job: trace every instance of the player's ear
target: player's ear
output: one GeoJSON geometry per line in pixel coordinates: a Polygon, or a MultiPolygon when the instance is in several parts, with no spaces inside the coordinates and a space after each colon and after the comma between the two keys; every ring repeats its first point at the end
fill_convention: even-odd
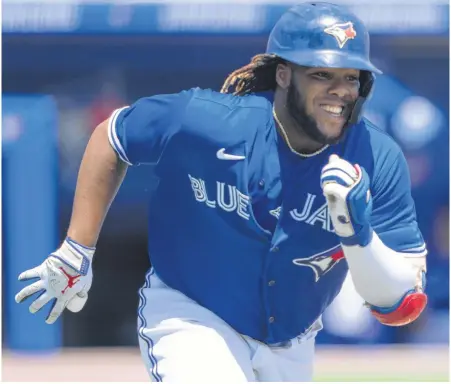
{"type": "Polygon", "coordinates": [[[285,90],[288,89],[289,86],[291,82],[292,70],[290,66],[282,63],[277,65],[276,72],[276,81],[279,87],[280,87],[285,90]]]}

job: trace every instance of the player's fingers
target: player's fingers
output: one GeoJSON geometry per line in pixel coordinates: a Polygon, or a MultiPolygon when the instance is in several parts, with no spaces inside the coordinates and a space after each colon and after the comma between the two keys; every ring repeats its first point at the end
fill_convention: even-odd
{"type": "Polygon", "coordinates": [[[333,161],[330,160],[328,164],[324,167],[322,173],[324,173],[328,171],[329,170],[340,170],[344,173],[348,175],[351,179],[356,180],[358,177],[358,172],[355,167],[354,165],[343,159],[337,158],[333,161]]]}
{"type": "Polygon", "coordinates": [[[40,280],[36,282],[27,286],[20,291],[20,292],[16,294],[15,299],[16,302],[19,303],[23,301],[25,299],[41,290],[45,290],[45,286],[44,281],[40,280]]]}
{"type": "Polygon", "coordinates": [[[29,311],[34,314],[38,311],[45,305],[54,297],[51,295],[46,291],[44,291],[37,299],[33,301],[29,308],[29,311]]]}
{"type": "Polygon", "coordinates": [[[66,307],[69,301],[65,300],[57,299],[52,306],[49,314],[46,319],[46,323],[49,324],[53,324],[58,318],[66,307]]]}
{"type": "Polygon", "coordinates": [[[348,190],[346,187],[336,183],[327,183],[329,184],[325,184],[323,188],[323,192],[326,197],[329,201],[329,202],[333,203],[338,199],[345,200],[348,190]]]}
{"type": "Polygon", "coordinates": [[[338,155],[334,154],[333,154],[329,156],[329,163],[334,162],[339,160],[341,158],[338,155]]]}
{"type": "Polygon", "coordinates": [[[329,183],[337,183],[346,187],[351,186],[354,182],[354,180],[345,173],[340,170],[335,169],[331,169],[322,174],[321,178],[321,182],[322,186],[324,186],[329,183]]]}
{"type": "Polygon", "coordinates": [[[83,293],[83,295],[80,291],[80,293],[76,295],[71,299],[67,305],[67,309],[70,311],[75,313],[81,311],[86,303],[88,298],[88,294],[87,293],[83,293]]]}
{"type": "Polygon", "coordinates": [[[37,267],[30,269],[21,273],[18,278],[19,281],[24,281],[40,277],[40,267],[37,267]]]}

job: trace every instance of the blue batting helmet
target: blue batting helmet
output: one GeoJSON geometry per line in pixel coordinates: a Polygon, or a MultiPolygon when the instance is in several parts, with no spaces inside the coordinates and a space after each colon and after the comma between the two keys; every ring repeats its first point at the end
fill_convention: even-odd
{"type": "Polygon", "coordinates": [[[312,67],[349,68],[361,70],[360,83],[360,96],[356,102],[348,122],[352,124],[358,121],[362,112],[362,107],[372,91],[374,80],[374,75],[383,73],[372,64],[369,57],[370,49],[369,34],[363,22],[345,7],[323,2],[297,4],[283,14],[270,33],[266,51],[267,54],[273,54],[287,61],[301,66],[312,67]]]}
{"type": "Polygon", "coordinates": [[[322,2],[316,3],[304,3],[293,7],[283,14],[270,33],[266,53],[276,55],[288,61],[303,66],[316,67],[352,68],[380,74],[382,72],[372,64],[369,57],[369,34],[361,20],[344,7],[322,2]]]}

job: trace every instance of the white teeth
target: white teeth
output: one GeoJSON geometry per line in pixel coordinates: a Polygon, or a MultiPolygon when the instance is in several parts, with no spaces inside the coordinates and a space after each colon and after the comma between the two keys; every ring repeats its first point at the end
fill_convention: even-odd
{"type": "Polygon", "coordinates": [[[333,106],[329,105],[321,105],[321,108],[333,114],[340,115],[343,111],[344,108],[342,107],[333,106]]]}

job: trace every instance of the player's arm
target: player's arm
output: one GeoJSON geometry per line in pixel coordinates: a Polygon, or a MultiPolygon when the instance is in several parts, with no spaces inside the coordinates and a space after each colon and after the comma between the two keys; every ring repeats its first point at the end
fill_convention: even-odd
{"type": "Polygon", "coordinates": [[[122,182],[128,166],[144,164],[153,164],[158,162],[168,142],[180,128],[186,107],[191,97],[192,91],[184,91],[177,94],[160,95],[141,99],[132,105],[114,110],[110,117],[96,128],[86,148],[79,172],[70,226],[68,232],[68,237],[85,246],[94,247],[96,243],[105,217],[116,193],[122,182]]]}
{"type": "Polygon", "coordinates": [[[105,218],[111,204],[124,178],[128,165],[149,164],[158,162],[170,140],[181,127],[185,109],[191,96],[191,91],[186,91],[178,94],[164,95],[141,99],[132,105],[116,110],[108,120],[100,124],[94,131],[85,150],[79,171],[71,220],[66,239],[58,249],[47,257],[41,265],[21,273],[19,277],[20,281],[35,280],[25,287],[15,297],[18,304],[31,296],[36,295],[29,308],[31,313],[36,313],[48,303],[53,302],[46,320],[49,324],[55,322],[66,307],[73,312],[79,312],[86,303],[92,280],[92,261],[95,251],[95,246],[105,218]]]}
{"type": "Polygon", "coordinates": [[[118,155],[111,145],[108,136],[108,132],[110,119],[107,119],[98,126],[94,131],[88,143],[80,166],[75,194],[71,219],[67,235],[76,242],[87,247],[95,247],[103,223],[110,206],[124,178],[128,166],[118,155]]]}
{"type": "Polygon", "coordinates": [[[356,290],[364,299],[377,319],[383,324],[395,326],[405,325],[413,321],[421,314],[427,303],[427,297],[424,292],[426,265],[426,251],[423,239],[416,223],[414,206],[410,191],[410,181],[407,165],[401,151],[393,163],[387,165],[380,173],[372,191],[370,191],[370,180],[365,170],[335,156],[331,157],[329,164],[324,167],[321,180],[324,193],[328,202],[331,217],[335,230],[341,241],[343,249],[356,290]]]}
{"type": "Polygon", "coordinates": [[[67,237],[60,247],[51,254],[41,265],[21,273],[19,277],[20,281],[36,280],[25,287],[15,296],[16,302],[20,303],[32,295],[36,295],[29,308],[31,313],[35,313],[43,308],[47,303],[53,302],[45,322],[50,324],[56,321],[66,307],[73,312],[79,312],[85,305],[92,282],[92,261],[98,236],[110,205],[125,175],[127,166],[117,155],[111,146],[108,139],[108,121],[104,121],[94,130],[87,146],[80,166],[71,221],[67,237]]]}

